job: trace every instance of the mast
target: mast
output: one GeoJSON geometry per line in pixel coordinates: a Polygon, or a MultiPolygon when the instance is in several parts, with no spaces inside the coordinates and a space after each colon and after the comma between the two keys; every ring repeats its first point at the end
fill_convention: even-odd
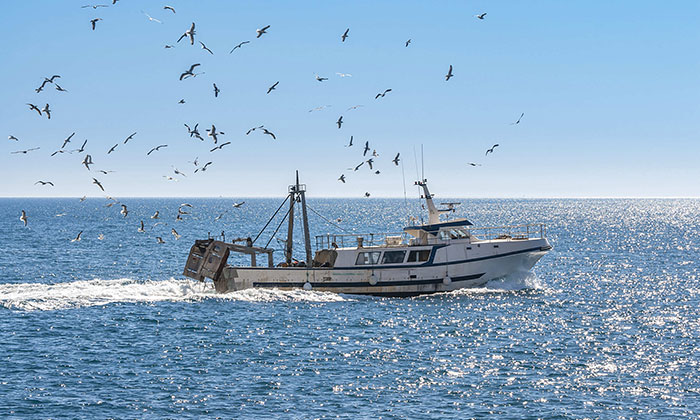
{"type": "Polygon", "coordinates": [[[305,197],[305,187],[302,189],[299,183],[298,170],[296,173],[296,184],[298,193],[301,198],[302,212],[304,235],[305,241],[306,261],[307,265],[312,264],[312,258],[310,236],[308,220],[306,204],[305,197]]]}
{"type": "Polygon", "coordinates": [[[289,189],[290,208],[288,216],[288,225],[287,238],[285,250],[285,260],[287,264],[291,264],[292,260],[293,240],[294,211],[294,207],[296,200],[295,191],[296,193],[296,185],[291,185],[289,189]]]}
{"type": "Polygon", "coordinates": [[[414,184],[423,188],[424,194],[423,198],[425,199],[429,214],[429,219],[428,224],[435,224],[440,223],[439,214],[450,211],[452,210],[438,210],[433,203],[432,196],[429,191],[427,185],[427,180],[423,179],[422,181],[418,181],[414,184]]]}
{"type": "Polygon", "coordinates": [[[305,197],[305,185],[300,184],[299,181],[298,171],[296,171],[296,183],[289,187],[290,208],[289,212],[288,231],[288,235],[286,243],[285,256],[287,264],[291,264],[292,260],[293,242],[294,207],[295,203],[299,198],[302,208],[303,230],[305,243],[306,263],[311,265],[312,259],[310,236],[307,211],[305,197]]]}

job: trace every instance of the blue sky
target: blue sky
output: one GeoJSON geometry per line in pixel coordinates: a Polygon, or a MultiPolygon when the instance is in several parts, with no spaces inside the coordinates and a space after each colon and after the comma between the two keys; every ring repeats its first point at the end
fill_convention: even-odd
{"type": "Polygon", "coordinates": [[[521,1],[428,2],[422,1],[214,2],[121,0],[113,7],[83,10],[86,1],[27,1],[3,3],[2,23],[7,35],[0,50],[2,90],[0,111],[0,196],[103,196],[91,179],[98,178],[111,196],[283,196],[297,168],[313,197],[403,196],[403,171],[409,187],[416,178],[416,156],[423,144],[425,172],[434,193],[446,197],[700,197],[700,59],[700,3],[521,1]],[[211,138],[204,143],[190,138],[183,124],[199,123],[201,133],[213,123],[232,144],[211,154],[211,138]],[[84,139],[95,164],[90,172],[80,164],[85,154],[50,155],[72,131],[77,133],[67,148],[78,148],[84,139]],[[361,146],[366,140],[377,153],[378,176],[364,166],[357,171],[347,170],[363,161],[361,146]],[[215,55],[176,39],[195,21],[198,41],[203,41],[215,55]],[[59,84],[69,92],[59,93],[49,85],[40,95],[34,92],[45,76],[60,74],[59,84]],[[201,63],[202,75],[179,82],[178,76],[193,63],[201,63]],[[52,106],[51,121],[28,109],[25,103],[52,106]],[[277,135],[277,141],[257,132],[246,137],[246,129],[263,124],[277,135]],[[206,172],[194,174],[193,158],[213,162],[206,172]],[[161,143],[170,146],[146,157],[147,150],[161,143]],[[256,29],[271,24],[267,34],[255,40],[256,29]],[[55,182],[54,188],[33,185],[38,179],[55,182]],[[25,155],[10,152],[33,147],[42,149],[25,155]],[[445,82],[448,65],[453,65],[455,78],[445,82]],[[245,39],[252,42],[229,54],[232,47],[245,39]],[[390,163],[400,151],[403,168],[390,163]],[[120,143],[132,132],[139,132],[126,146],[120,143]],[[213,97],[212,82],[222,90],[218,99],[213,97]],[[346,43],[339,42],[346,27],[351,29],[346,43]],[[498,142],[495,152],[485,158],[484,151],[498,142]],[[374,100],[375,94],[391,88],[386,97],[374,100]],[[342,114],[345,124],[339,130],[334,122],[342,114]],[[166,3],[175,7],[177,14],[161,9],[166,3]],[[103,18],[92,32],[90,19],[103,18]],[[278,88],[268,95],[266,89],[279,80],[278,88]],[[149,22],[143,11],[164,23],[149,22]],[[174,167],[187,174],[187,178],[173,174],[174,167]],[[116,142],[120,144],[113,154],[105,154],[116,142]],[[352,134],[356,146],[344,147],[352,134]],[[472,15],[485,12],[487,19],[479,20],[472,15]],[[308,110],[325,105],[331,106],[315,113],[308,110]],[[524,111],[521,124],[510,125],[524,111]],[[106,175],[95,172],[100,169],[117,171],[106,175]],[[330,78],[320,84],[314,75],[330,78]],[[346,185],[336,180],[343,172],[346,185]],[[468,161],[484,165],[470,168],[468,161]]]}

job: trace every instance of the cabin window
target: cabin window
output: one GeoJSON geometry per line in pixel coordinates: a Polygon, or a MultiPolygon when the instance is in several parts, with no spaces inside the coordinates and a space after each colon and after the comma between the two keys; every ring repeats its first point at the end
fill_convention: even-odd
{"type": "Polygon", "coordinates": [[[362,252],[357,255],[356,265],[370,265],[379,263],[380,252],[362,252]]]}
{"type": "Polygon", "coordinates": [[[424,262],[428,260],[430,256],[431,250],[429,249],[425,249],[427,250],[415,250],[410,252],[407,262],[424,262]]]}
{"type": "Polygon", "coordinates": [[[447,231],[442,230],[440,231],[439,232],[439,238],[442,240],[449,240],[451,237],[449,232],[447,231]]]}
{"type": "Polygon", "coordinates": [[[385,251],[383,257],[382,264],[393,264],[402,263],[404,259],[406,252],[404,251],[385,251]]]}

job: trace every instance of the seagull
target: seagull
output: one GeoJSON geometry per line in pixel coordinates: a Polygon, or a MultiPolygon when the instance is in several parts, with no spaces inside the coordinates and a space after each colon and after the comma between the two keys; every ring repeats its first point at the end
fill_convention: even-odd
{"type": "Polygon", "coordinates": [[[489,153],[493,153],[495,148],[499,146],[499,144],[495,144],[495,145],[486,151],[485,155],[488,155],[489,153]]]}
{"type": "Polygon", "coordinates": [[[408,39],[405,43],[405,47],[408,47],[411,42],[411,39],[408,39]]]}
{"type": "Polygon", "coordinates": [[[105,235],[101,233],[99,234],[97,239],[101,241],[105,239],[105,235]]]}
{"type": "Polygon", "coordinates": [[[246,135],[248,135],[252,132],[258,129],[261,129],[265,127],[262,124],[261,126],[255,127],[254,127],[250,129],[246,132],[246,135]]]}
{"type": "Polygon", "coordinates": [[[372,158],[371,158],[366,161],[368,164],[371,171],[373,168],[373,162],[374,162],[372,158]]]}
{"type": "Polygon", "coordinates": [[[242,45],[249,43],[251,42],[249,41],[243,41],[234,47],[230,52],[230,55],[235,50],[242,47],[242,45]]]}
{"type": "Polygon", "coordinates": [[[152,152],[157,151],[164,147],[167,147],[167,145],[163,144],[165,145],[160,145],[151,149],[147,154],[147,156],[151,154],[152,152]]]}
{"type": "Polygon", "coordinates": [[[485,20],[484,19],[487,14],[488,13],[484,13],[476,15],[473,16],[481,20],[485,20]]]}
{"type": "Polygon", "coordinates": [[[47,103],[41,111],[43,113],[47,115],[47,119],[50,119],[51,117],[51,112],[49,108],[49,104],[47,103]]]}
{"type": "Polygon", "coordinates": [[[35,184],[33,185],[40,184],[43,186],[43,185],[47,185],[47,184],[52,186],[53,188],[54,186],[54,184],[52,182],[39,180],[40,181],[35,182],[35,184]]]}
{"type": "Polygon", "coordinates": [[[524,113],[521,113],[520,117],[513,123],[511,123],[511,125],[515,125],[519,124],[521,120],[524,115],[524,113]]]}
{"type": "Polygon", "coordinates": [[[111,148],[110,147],[109,151],[106,153],[109,154],[115,150],[118,145],[118,143],[116,144],[111,148]]]}
{"type": "Polygon", "coordinates": [[[83,160],[82,163],[89,171],[90,169],[89,165],[92,164],[94,164],[92,160],[92,158],[90,154],[86,154],[86,155],[83,160]]]}
{"type": "Polygon", "coordinates": [[[27,154],[27,153],[35,150],[39,150],[40,148],[41,147],[37,147],[35,148],[31,148],[29,149],[12,152],[10,153],[13,154],[27,154]]]}
{"type": "Polygon", "coordinates": [[[142,221],[140,221],[140,226],[137,231],[140,232],[145,232],[144,222],[142,221]]]}
{"type": "Polygon", "coordinates": [[[354,171],[356,171],[365,163],[364,161],[362,162],[354,168],[354,171]]]}
{"type": "Polygon", "coordinates": [[[229,141],[224,143],[210,150],[210,152],[213,152],[218,149],[222,149],[225,146],[231,144],[231,142],[229,141]]]}
{"type": "Polygon", "coordinates": [[[341,116],[340,116],[336,123],[338,125],[338,129],[340,129],[342,125],[343,121],[343,117],[341,116]]]}
{"type": "Polygon", "coordinates": [[[36,94],[37,93],[43,92],[42,91],[44,87],[47,82],[45,81],[43,81],[41,85],[36,89],[35,90],[36,94]]]}
{"type": "Polygon", "coordinates": [[[474,163],[472,162],[468,162],[467,165],[469,165],[473,167],[479,166],[483,166],[480,164],[474,163]]]}
{"type": "Polygon", "coordinates": [[[76,238],[71,240],[71,242],[77,242],[81,241],[81,236],[83,232],[84,231],[80,231],[76,237],[76,238]]]}
{"type": "Polygon", "coordinates": [[[19,141],[19,139],[12,135],[9,135],[8,137],[8,141],[9,140],[19,141]]]}
{"type": "Polygon", "coordinates": [[[400,157],[400,153],[397,153],[396,157],[391,161],[397,166],[399,166],[399,162],[400,160],[399,155],[400,157]]]}
{"type": "Polygon", "coordinates": [[[190,68],[186,71],[182,73],[179,79],[179,80],[183,80],[183,79],[191,76],[194,77],[195,75],[193,72],[196,67],[201,65],[198,63],[190,66],[190,68]]]}
{"type": "Polygon", "coordinates": [[[263,34],[268,33],[266,32],[270,27],[270,25],[268,25],[260,29],[257,29],[256,31],[257,35],[256,38],[260,38],[263,34]]]}
{"type": "Polygon", "coordinates": [[[353,106],[347,109],[347,111],[354,110],[364,106],[365,105],[356,105],[354,106],[353,106]]]}
{"type": "Polygon", "coordinates": [[[103,20],[100,18],[95,18],[90,21],[92,26],[92,28],[93,32],[96,28],[96,24],[97,22],[103,20]]]}
{"type": "Polygon", "coordinates": [[[364,196],[368,198],[369,196],[370,198],[370,193],[369,192],[365,192],[364,196]]]}
{"type": "Polygon", "coordinates": [[[171,6],[167,5],[162,8],[165,10],[170,10],[175,14],[176,12],[174,8],[171,6]]]}
{"type": "Polygon", "coordinates": [[[62,150],[71,140],[71,139],[75,134],[75,132],[73,132],[69,137],[65,139],[61,147],[62,150]]]}
{"type": "Polygon", "coordinates": [[[156,211],[152,217],[151,215],[151,219],[158,219],[159,217],[159,211],[156,211]]]}
{"type": "Polygon", "coordinates": [[[382,173],[378,170],[377,170],[373,173],[378,174],[382,173]]]}
{"type": "Polygon", "coordinates": [[[184,99],[180,99],[178,102],[178,104],[184,104],[186,103],[184,99]]]}
{"type": "Polygon", "coordinates": [[[123,144],[127,144],[127,142],[133,138],[137,133],[138,132],[135,132],[130,135],[124,140],[123,144]]]}
{"type": "Polygon", "coordinates": [[[214,93],[215,97],[218,97],[218,95],[220,91],[220,90],[215,83],[213,83],[214,93]]]}
{"type": "Polygon", "coordinates": [[[346,183],[344,174],[340,174],[342,175],[337,179],[343,183],[346,183]]]}
{"type": "Polygon", "coordinates": [[[363,156],[366,156],[366,154],[370,149],[369,144],[368,146],[368,141],[366,141],[365,146],[363,152],[363,156]]]}
{"type": "Polygon", "coordinates": [[[44,81],[50,83],[54,83],[54,80],[57,78],[61,78],[61,76],[59,75],[53,75],[49,78],[44,78],[44,81]]]}
{"type": "Polygon", "coordinates": [[[320,82],[322,82],[326,80],[328,80],[328,78],[319,76],[320,75],[315,75],[316,80],[320,82]]]}
{"type": "Polygon", "coordinates": [[[445,77],[446,77],[446,81],[449,81],[450,78],[453,77],[452,71],[453,69],[452,65],[450,65],[448,73],[445,77]]]}
{"type": "Polygon", "coordinates": [[[164,175],[163,177],[167,179],[165,180],[171,181],[178,182],[178,179],[175,178],[170,176],[164,175]]]}
{"type": "Polygon", "coordinates": [[[191,204],[187,203],[183,203],[178,207],[187,207],[192,208],[193,206],[191,204]]]}
{"type": "Polygon", "coordinates": [[[121,203],[121,208],[120,212],[125,218],[128,214],[128,210],[126,205],[122,204],[121,203]]]}
{"type": "Polygon", "coordinates": [[[86,200],[87,196],[83,196],[79,201],[82,202],[86,200]]]}
{"type": "Polygon", "coordinates": [[[279,82],[278,80],[277,82],[273,84],[273,85],[268,88],[267,93],[268,95],[273,89],[274,91],[276,87],[279,83],[279,82]]]}
{"type": "Polygon", "coordinates": [[[55,89],[60,92],[69,92],[60,86],[61,85],[55,84],[55,85],[55,89]]]}
{"type": "Polygon", "coordinates": [[[192,46],[193,44],[194,46],[194,35],[196,34],[195,29],[195,24],[196,23],[192,22],[191,27],[181,35],[177,42],[179,43],[183,38],[188,37],[189,37],[192,46]]]}
{"type": "Polygon", "coordinates": [[[165,244],[165,242],[159,235],[157,238],[156,236],[157,243],[160,244],[165,244]]]}
{"type": "Polygon", "coordinates": [[[337,75],[341,77],[352,77],[352,74],[346,73],[342,73],[336,72],[336,76],[337,75]]]}
{"type": "Polygon", "coordinates": [[[108,7],[108,5],[105,5],[100,4],[96,5],[85,5],[80,7],[83,8],[90,8],[96,9],[100,7],[108,7]]]}
{"type": "Polygon", "coordinates": [[[179,240],[181,236],[181,235],[177,233],[177,231],[173,228],[171,228],[171,232],[173,236],[174,236],[176,240],[179,240]]]}
{"type": "Polygon", "coordinates": [[[199,41],[199,42],[201,45],[202,49],[206,50],[208,52],[213,55],[213,52],[208,48],[206,46],[203,42],[199,41]]]}
{"type": "Polygon", "coordinates": [[[212,137],[214,140],[214,144],[217,144],[218,138],[217,136],[219,135],[223,135],[226,133],[222,132],[216,132],[216,128],[215,127],[213,123],[211,129],[206,129],[206,130],[208,133],[208,137],[212,137]]]}
{"type": "Polygon", "coordinates": [[[142,12],[149,20],[149,21],[153,22],[162,23],[161,21],[152,17],[147,13],[142,10],[142,12]]]}
{"type": "Polygon", "coordinates": [[[348,145],[344,146],[347,147],[351,147],[353,144],[353,137],[352,134],[348,145]]]}
{"type": "Polygon", "coordinates": [[[227,210],[223,212],[217,216],[214,220],[214,221],[218,221],[219,220],[226,214],[228,210],[227,210]]]}
{"type": "Polygon", "coordinates": [[[180,171],[176,168],[172,168],[174,169],[174,173],[177,175],[183,175],[181,176],[186,177],[186,174],[180,171]]]}
{"type": "Polygon", "coordinates": [[[375,97],[375,99],[377,99],[381,97],[384,97],[386,94],[387,93],[392,91],[392,89],[387,89],[383,92],[381,93],[378,93],[375,97]]]}
{"type": "Polygon", "coordinates": [[[25,210],[21,210],[21,215],[19,218],[24,224],[25,228],[27,226],[28,222],[28,218],[26,214],[25,210]]]}
{"type": "Polygon", "coordinates": [[[213,162],[210,161],[205,164],[200,168],[199,168],[194,171],[195,173],[201,170],[202,172],[205,171],[206,171],[207,167],[213,163],[213,162]]]}
{"type": "Polygon", "coordinates": [[[76,151],[80,153],[84,152],[84,149],[86,144],[88,140],[86,139],[83,143],[79,149],[75,150],[76,151]]]}
{"type": "Polygon", "coordinates": [[[276,136],[271,132],[265,128],[263,128],[263,133],[269,135],[275,140],[276,140],[276,136]]]}
{"type": "Polygon", "coordinates": [[[348,30],[347,28],[341,37],[342,41],[340,42],[345,42],[346,38],[350,35],[348,35],[349,31],[349,27],[348,30]]]}
{"type": "Polygon", "coordinates": [[[116,172],[114,171],[100,170],[97,172],[100,172],[106,175],[110,173],[116,172]]]}
{"type": "Polygon", "coordinates": [[[95,178],[93,178],[93,184],[97,185],[103,192],[105,191],[101,183],[95,178]]]}
{"type": "Polygon", "coordinates": [[[245,201],[239,203],[235,203],[232,205],[234,208],[238,208],[241,207],[244,203],[245,205],[245,201]]]}
{"type": "Polygon", "coordinates": [[[41,117],[42,113],[40,109],[35,105],[30,103],[27,103],[27,104],[30,108],[30,110],[36,110],[41,117]]]}
{"type": "Polygon", "coordinates": [[[379,157],[379,155],[376,151],[376,149],[373,149],[372,153],[372,157],[379,157]]]}

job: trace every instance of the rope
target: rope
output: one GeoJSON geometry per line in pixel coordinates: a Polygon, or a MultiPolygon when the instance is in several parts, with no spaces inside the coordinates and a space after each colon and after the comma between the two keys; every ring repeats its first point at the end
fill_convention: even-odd
{"type": "Polygon", "coordinates": [[[255,238],[252,243],[254,244],[267,227],[277,214],[279,211],[289,198],[289,195],[288,195],[272,216],[265,225],[255,238]]]}
{"type": "Polygon", "coordinates": [[[266,249],[270,243],[275,237],[276,233],[277,233],[281,226],[289,215],[293,207],[294,206],[290,206],[289,210],[287,212],[284,217],[278,225],[277,227],[268,241],[265,246],[266,249]]]}

